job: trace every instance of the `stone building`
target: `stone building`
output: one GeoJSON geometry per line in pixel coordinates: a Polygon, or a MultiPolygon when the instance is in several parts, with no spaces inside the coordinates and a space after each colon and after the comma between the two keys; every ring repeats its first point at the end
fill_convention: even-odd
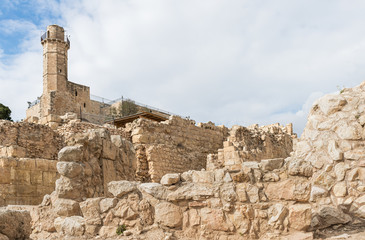
{"type": "Polygon", "coordinates": [[[76,114],[78,118],[88,122],[102,124],[109,120],[123,116],[123,113],[128,112],[128,116],[131,110],[136,112],[141,111],[146,111],[158,114],[167,119],[170,114],[167,112],[149,106],[138,104],[131,100],[125,100],[121,99],[110,102],[102,102],[94,100],[90,98],[90,87],[75,83],[68,80],[68,51],[70,48],[70,42],[63,28],[57,25],[49,25],[45,33],[41,37],[41,43],[43,47],[43,92],[42,96],[32,103],[29,103],[29,107],[26,112],[26,117],[25,121],[50,125],[52,127],[57,127],[61,121],[60,117],[68,113],[72,113],[76,114]],[[122,107],[128,108],[126,112],[121,110],[122,107]]]}
{"type": "Polygon", "coordinates": [[[26,121],[43,123],[52,122],[57,122],[52,120],[69,112],[76,113],[79,118],[83,114],[103,115],[106,111],[105,104],[90,99],[90,87],[74,83],[68,80],[68,51],[70,47],[70,42],[62,27],[55,25],[49,25],[46,32],[41,38],[41,43],[43,47],[43,94],[36,102],[29,107],[26,113],[26,121]]]}

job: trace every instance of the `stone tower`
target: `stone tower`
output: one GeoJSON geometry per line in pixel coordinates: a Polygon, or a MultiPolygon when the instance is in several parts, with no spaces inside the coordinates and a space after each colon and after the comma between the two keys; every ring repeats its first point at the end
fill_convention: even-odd
{"type": "Polygon", "coordinates": [[[65,39],[64,29],[57,25],[51,25],[47,27],[47,31],[41,38],[41,43],[43,47],[43,93],[48,93],[52,91],[57,91],[62,92],[66,91],[67,80],[67,65],[68,59],[67,52],[70,47],[70,43],[67,37],[65,39]]]}

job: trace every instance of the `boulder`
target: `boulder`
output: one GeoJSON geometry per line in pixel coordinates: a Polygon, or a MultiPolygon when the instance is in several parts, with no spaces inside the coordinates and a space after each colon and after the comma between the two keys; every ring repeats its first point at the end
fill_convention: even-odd
{"type": "Polygon", "coordinates": [[[166,188],[162,185],[158,183],[143,183],[138,186],[138,188],[139,190],[145,192],[150,195],[156,198],[161,200],[165,200],[167,197],[168,192],[166,188]]]}
{"type": "Polygon", "coordinates": [[[29,239],[32,230],[31,229],[31,217],[29,212],[27,211],[20,211],[1,209],[0,207],[0,236],[4,235],[3,239],[29,239]]]}
{"type": "Polygon", "coordinates": [[[58,160],[62,162],[81,162],[83,158],[83,146],[79,145],[74,145],[76,146],[67,146],[61,149],[58,154],[58,160]]]}
{"type": "Polygon", "coordinates": [[[327,206],[322,206],[319,211],[312,219],[311,225],[313,229],[321,229],[326,228],[333,225],[340,224],[344,224],[348,223],[353,220],[350,216],[344,213],[340,210],[336,208],[327,206]]]}
{"type": "Polygon", "coordinates": [[[311,188],[310,183],[306,179],[300,178],[289,178],[289,179],[282,181],[273,183],[269,183],[267,187],[265,192],[267,197],[271,200],[291,200],[303,202],[308,201],[310,196],[311,188]]]}
{"type": "Polygon", "coordinates": [[[170,185],[178,183],[180,180],[180,174],[176,173],[171,173],[169,174],[165,174],[161,179],[160,183],[163,185],[169,186],[170,185]]]}
{"type": "Polygon", "coordinates": [[[70,216],[81,215],[80,207],[78,202],[70,199],[57,198],[52,204],[53,206],[53,211],[54,211],[56,215],[61,216],[69,217],[70,216]]]}
{"type": "Polygon", "coordinates": [[[167,227],[174,228],[180,227],[182,223],[182,213],[180,207],[177,206],[171,203],[165,202],[161,202],[155,206],[155,221],[160,224],[167,227]]]}
{"type": "Polygon", "coordinates": [[[126,194],[133,191],[137,189],[137,184],[136,182],[126,181],[113,181],[108,183],[108,191],[115,197],[120,198],[126,194]]]}
{"type": "Polygon", "coordinates": [[[312,209],[310,204],[297,204],[289,207],[289,218],[290,228],[301,231],[305,231],[310,227],[312,214],[311,209],[312,209]]]}
{"type": "Polygon", "coordinates": [[[57,232],[70,236],[81,236],[84,234],[85,230],[85,221],[83,217],[79,216],[70,216],[72,217],[67,217],[65,218],[59,217],[55,219],[54,224],[55,227],[57,232]]]}
{"type": "Polygon", "coordinates": [[[57,170],[61,175],[66,177],[69,178],[81,177],[82,176],[84,171],[82,165],[78,163],[74,162],[58,162],[57,165],[57,170]]]}
{"type": "Polygon", "coordinates": [[[346,99],[344,99],[341,95],[337,94],[329,94],[324,96],[317,101],[318,106],[320,109],[325,115],[329,115],[341,110],[343,106],[345,106],[347,103],[346,99]]]}
{"type": "Polygon", "coordinates": [[[80,207],[86,224],[94,225],[98,225],[101,224],[100,207],[99,202],[100,204],[101,198],[90,198],[80,203],[80,207]]]}
{"type": "Polygon", "coordinates": [[[274,159],[269,159],[261,160],[261,162],[260,162],[262,170],[267,171],[271,171],[276,169],[281,168],[284,162],[284,159],[282,158],[276,158],[274,159]]]}

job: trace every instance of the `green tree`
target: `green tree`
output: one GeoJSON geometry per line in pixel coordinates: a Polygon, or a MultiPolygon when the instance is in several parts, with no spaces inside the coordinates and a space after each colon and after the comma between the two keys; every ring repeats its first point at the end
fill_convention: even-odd
{"type": "Polygon", "coordinates": [[[120,106],[119,112],[120,111],[123,117],[124,116],[128,116],[137,113],[139,110],[138,105],[136,105],[133,101],[129,100],[124,100],[120,106]]]}
{"type": "Polygon", "coordinates": [[[11,110],[9,109],[10,108],[0,103],[0,119],[3,119],[12,121],[11,116],[10,118],[11,112],[11,110]]]}

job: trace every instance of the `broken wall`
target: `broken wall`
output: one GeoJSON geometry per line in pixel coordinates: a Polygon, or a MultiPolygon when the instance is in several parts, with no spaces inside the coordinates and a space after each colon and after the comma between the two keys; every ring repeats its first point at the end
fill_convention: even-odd
{"type": "Polygon", "coordinates": [[[125,128],[131,132],[131,138],[136,150],[137,163],[136,176],[138,180],[158,182],[164,174],[174,172],[183,172],[192,169],[199,170],[206,167],[206,158],[208,154],[217,152],[218,149],[223,147],[223,142],[228,134],[228,129],[223,126],[216,126],[211,123],[200,123],[196,126],[194,121],[185,119],[175,116],[171,116],[167,121],[161,122],[157,122],[141,119],[130,124],[125,128]]]}

